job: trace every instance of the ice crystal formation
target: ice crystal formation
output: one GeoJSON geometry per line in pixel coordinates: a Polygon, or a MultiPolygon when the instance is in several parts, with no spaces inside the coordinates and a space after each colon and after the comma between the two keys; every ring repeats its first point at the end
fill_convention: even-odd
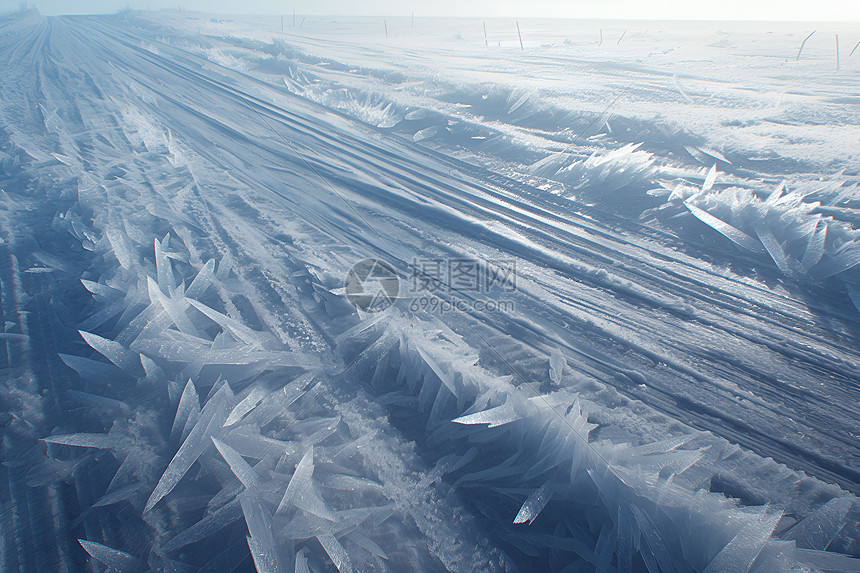
{"type": "Polygon", "coordinates": [[[385,22],[319,19],[282,29],[282,21],[128,11],[114,16],[45,18],[31,11],[4,16],[0,28],[0,279],[2,283],[0,567],[4,571],[228,572],[501,571],[720,573],[860,570],[858,335],[860,296],[857,174],[857,57],[844,56],[837,76],[817,35],[794,57],[806,29],[685,30],[617,30],[618,41],[599,42],[594,23],[522,24],[522,49],[510,23],[489,21],[487,38],[473,22],[385,22]],[[343,283],[354,264],[378,260],[399,277],[399,289],[385,309],[353,304],[343,283]],[[508,264],[516,275],[469,290],[416,264],[508,264]]]}

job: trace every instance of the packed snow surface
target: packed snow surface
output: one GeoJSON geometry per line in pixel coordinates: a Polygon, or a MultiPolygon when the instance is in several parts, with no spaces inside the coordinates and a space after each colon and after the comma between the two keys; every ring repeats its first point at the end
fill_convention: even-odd
{"type": "Polygon", "coordinates": [[[230,18],[174,12],[50,18],[25,11],[0,19],[0,313],[2,433],[0,567],[4,571],[228,572],[441,571],[759,572],[860,571],[860,261],[858,163],[860,156],[860,27],[847,25],[314,18],[230,18]]]}

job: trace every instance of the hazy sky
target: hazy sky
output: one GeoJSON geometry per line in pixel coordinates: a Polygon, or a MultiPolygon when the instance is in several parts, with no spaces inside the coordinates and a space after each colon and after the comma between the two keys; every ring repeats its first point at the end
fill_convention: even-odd
{"type": "MultiPolygon", "coordinates": [[[[241,14],[290,14],[294,10],[302,14],[360,15],[375,16],[409,16],[412,11],[416,16],[541,17],[658,19],[860,21],[860,0],[710,0],[666,0],[662,1],[634,0],[364,0],[175,0],[36,0],[27,3],[38,8],[43,14],[102,13],[113,12],[125,6],[144,9],[175,8],[180,5],[186,10],[241,14]]],[[[0,13],[16,9],[20,4],[20,0],[0,0],[0,13]]]]}

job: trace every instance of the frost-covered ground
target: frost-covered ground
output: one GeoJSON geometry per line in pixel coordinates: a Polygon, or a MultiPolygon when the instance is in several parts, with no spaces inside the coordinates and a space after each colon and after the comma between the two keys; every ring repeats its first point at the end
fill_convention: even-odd
{"type": "Polygon", "coordinates": [[[860,246],[857,242],[860,62],[858,25],[521,21],[523,48],[512,22],[483,21],[286,18],[231,19],[175,13],[49,18],[26,12],[0,20],[0,268],[3,345],[0,569],[7,571],[560,571],[860,571],[860,379],[860,246]]]}

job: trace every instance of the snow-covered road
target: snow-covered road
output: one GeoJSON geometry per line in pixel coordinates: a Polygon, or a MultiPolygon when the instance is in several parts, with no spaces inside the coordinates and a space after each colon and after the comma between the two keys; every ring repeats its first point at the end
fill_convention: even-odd
{"type": "Polygon", "coordinates": [[[259,571],[314,570],[524,570],[777,571],[801,564],[848,572],[856,562],[812,550],[859,554],[860,414],[857,310],[828,283],[777,280],[773,272],[746,273],[761,260],[738,251],[735,271],[666,227],[626,217],[435,149],[388,128],[371,126],[254,72],[207,58],[177,31],[137,17],[51,18],[25,14],[2,22],[0,125],[2,141],[2,265],[5,360],[4,473],[8,482],[0,556],[9,571],[83,570],[88,555],[118,570],[219,570],[256,565],[259,571]],[[382,313],[364,313],[351,307],[343,284],[351,266],[368,259],[381,260],[399,276],[398,300],[382,313]]]}

